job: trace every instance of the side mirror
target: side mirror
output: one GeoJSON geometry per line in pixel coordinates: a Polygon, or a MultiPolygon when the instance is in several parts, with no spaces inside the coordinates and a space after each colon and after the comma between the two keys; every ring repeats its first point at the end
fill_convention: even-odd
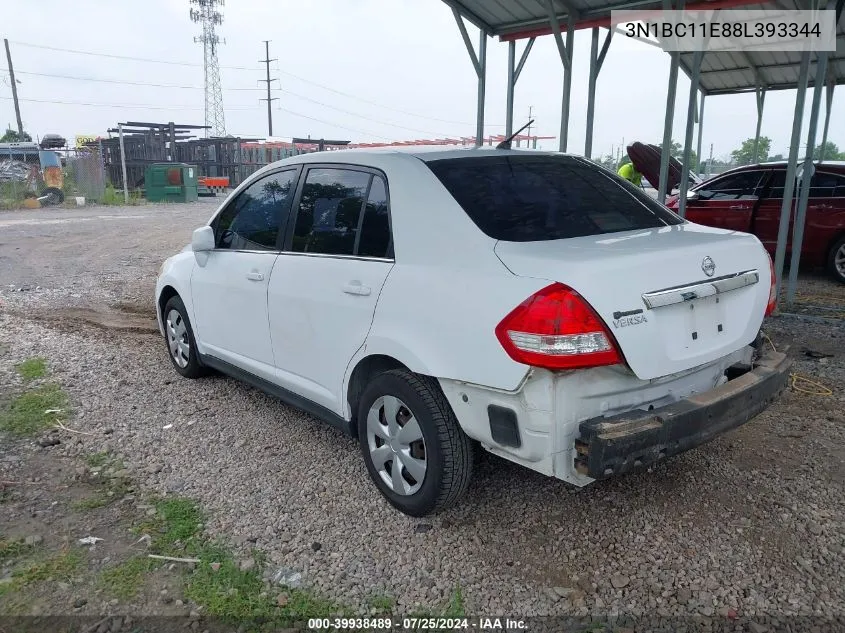
{"type": "Polygon", "coordinates": [[[191,244],[193,252],[206,252],[215,249],[215,242],[214,231],[211,226],[205,226],[195,230],[192,235],[192,240],[191,244]]]}
{"type": "Polygon", "coordinates": [[[204,266],[208,259],[210,253],[215,247],[215,240],[214,229],[210,226],[205,226],[195,230],[192,235],[191,248],[194,253],[195,259],[200,266],[204,266]]]}

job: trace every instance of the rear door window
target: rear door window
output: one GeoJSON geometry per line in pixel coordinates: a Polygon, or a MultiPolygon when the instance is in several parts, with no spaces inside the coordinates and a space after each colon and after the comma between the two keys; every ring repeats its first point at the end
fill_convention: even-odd
{"type": "Polygon", "coordinates": [[[366,172],[334,168],[313,168],[308,170],[302,192],[292,240],[291,251],[298,252],[343,255],[354,255],[359,227],[359,221],[367,195],[371,174],[366,172]]]}
{"type": "Polygon", "coordinates": [[[372,180],[361,224],[358,246],[355,254],[364,257],[393,258],[386,183],[381,176],[375,175],[372,180]]]}
{"type": "Polygon", "coordinates": [[[427,165],[478,227],[492,239],[519,242],[552,240],[625,231],[647,229],[682,223],[680,218],[632,185],[584,160],[572,157],[541,155],[501,155],[494,156],[432,160],[427,165]]]}
{"type": "Polygon", "coordinates": [[[812,177],[809,196],[812,198],[821,198],[840,197],[845,196],[845,177],[837,174],[816,171],[812,177]]]}

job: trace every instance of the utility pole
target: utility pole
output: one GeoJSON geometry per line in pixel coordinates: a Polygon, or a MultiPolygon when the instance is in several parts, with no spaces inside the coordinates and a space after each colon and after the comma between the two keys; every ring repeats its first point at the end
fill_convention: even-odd
{"type": "Polygon", "coordinates": [[[8,68],[11,84],[12,94],[18,130],[19,135],[22,141],[23,139],[23,128],[18,99],[16,83],[9,45],[9,40],[4,38],[5,49],[7,58],[8,68]]]}
{"type": "Polygon", "coordinates": [[[710,176],[712,172],[713,156],[713,144],[711,143],[710,149],[710,153],[709,157],[707,170],[706,173],[708,177],[710,176]]]}
{"type": "Polygon", "coordinates": [[[269,59],[269,40],[265,40],[265,52],[266,56],[265,60],[258,60],[266,65],[266,80],[258,80],[266,83],[267,91],[267,95],[266,99],[259,99],[267,101],[268,131],[268,136],[273,137],[271,101],[278,99],[271,97],[271,82],[278,79],[270,79],[270,61],[276,61],[276,59],[269,59]]]}

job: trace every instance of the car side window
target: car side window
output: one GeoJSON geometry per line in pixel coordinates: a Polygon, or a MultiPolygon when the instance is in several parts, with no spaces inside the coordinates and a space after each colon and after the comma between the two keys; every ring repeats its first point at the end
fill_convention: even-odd
{"type": "Polygon", "coordinates": [[[845,196],[845,177],[837,174],[816,171],[811,180],[809,196],[812,198],[818,198],[841,197],[845,196]]]}
{"type": "Polygon", "coordinates": [[[768,191],[767,198],[774,199],[783,199],[786,177],[786,171],[782,169],[775,169],[772,173],[768,181],[767,186],[768,191]]]}
{"type": "Polygon", "coordinates": [[[704,199],[719,200],[731,200],[755,197],[755,191],[759,183],[764,172],[760,171],[748,171],[726,176],[704,185],[699,189],[704,199]]]}
{"type": "Polygon", "coordinates": [[[287,223],[296,182],[297,170],[287,170],[268,175],[256,181],[240,193],[220,215],[215,223],[215,245],[217,249],[242,250],[276,250],[279,232],[287,223]]]}
{"type": "Polygon", "coordinates": [[[358,244],[355,254],[364,257],[393,258],[387,191],[384,179],[376,174],[372,179],[362,221],[358,244]]]}
{"type": "MultiPolygon", "coordinates": [[[[845,176],[837,174],[822,172],[815,172],[811,181],[809,196],[811,198],[845,197],[845,176]]],[[[773,198],[782,199],[784,194],[785,180],[786,174],[785,170],[778,170],[772,174],[769,184],[769,192],[768,197],[773,198]]],[[[796,182],[793,195],[796,199],[799,194],[798,182],[796,182]]]]}
{"type": "Polygon", "coordinates": [[[291,250],[297,252],[342,255],[353,255],[359,228],[359,222],[371,177],[370,173],[339,168],[312,168],[308,172],[303,186],[293,234],[291,250]]]}

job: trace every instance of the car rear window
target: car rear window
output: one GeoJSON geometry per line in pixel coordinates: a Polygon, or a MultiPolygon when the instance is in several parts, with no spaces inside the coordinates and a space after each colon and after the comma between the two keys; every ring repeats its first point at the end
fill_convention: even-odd
{"type": "Polygon", "coordinates": [[[542,155],[502,155],[479,157],[432,160],[427,165],[479,228],[492,239],[517,242],[542,241],[652,228],[683,223],[682,219],[632,185],[594,164],[574,157],[542,155]]]}

